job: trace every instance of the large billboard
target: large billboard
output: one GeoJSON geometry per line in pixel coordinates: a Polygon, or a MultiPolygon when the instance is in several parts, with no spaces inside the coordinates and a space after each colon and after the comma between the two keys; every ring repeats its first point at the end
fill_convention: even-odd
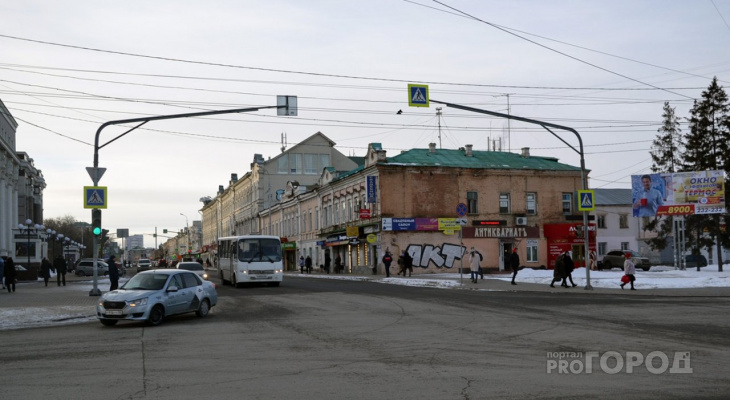
{"type": "Polygon", "coordinates": [[[688,172],[636,175],[632,175],[632,204],[634,217],[648,217],[668,215],[711,214],[725,213],[724,171],[702,171],[700,172],[688,172]]]}

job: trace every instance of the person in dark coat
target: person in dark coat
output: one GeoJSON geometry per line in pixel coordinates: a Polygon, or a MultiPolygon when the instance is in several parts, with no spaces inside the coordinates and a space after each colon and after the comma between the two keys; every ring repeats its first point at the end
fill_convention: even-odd
{"type": "Polygon", "coordinates": [[[344,271],[344,265],[343,267],[341,256],[338,254],[335,259],[334,263],[335,269],[335,273],[343,273],[344,271]]]}
{"type": "Polygon", "coordinates": [[[326,273],[328,274],[330,273],[331,257],[328,251],[325,251],[324,262],[324,268],[326,273]]]}
{"type": "Polygon", "coordinates": [[[118,283],[119,277],[114,255],[111,255],[109,258],[107,263],[109,268],[110,291],[116,290],[118,287],[118,283]]]}
{"type": "Polygon", "coordinates": [[[413,270],[413,259],[407,251],[405,251],[403,257],[404,268],[403,271],[403,275],[405,278],[405,274],[407,270],[409,274],[409,278],[412,274],[413,270]]]}
{"type": "Polygon", "coordinates": [[[53,268],[51,263],[44,257],[41,263],[40,272],[39,276],[43,278],[46,287],[48,286],[48,282],[50,278],[50,272],[52,268],[53,268]]]}
{"type": "Polygon", "coordinates": [[[312,267],[312,261],[311,256],[308,255],[305,260],[305,268],[308,274],[311,274],[313,268],[312,267]]]}
{"type": "Polygon", "coordinates": [[[63,257],[59,255],[54,260],[54,267],[56,271],[57,281],[58,286],[61,286],[62,282],[64,287],[66,284],[66,280],[67,266],[66,262],[63,257]]]}
{"type": "Polygon", "coordinates": [[[385,253],[382,259],[383,265],[384,263],[384,268],[386,275],[386,277],[390,277],[390,273],[389,270],[393,259],[389,249],[386,249],[385,253]]]}
{"type": "MultiPolygon", "coordinates": [[[[560,255],[556,260],[553,279],[550,285],[552,287],[554,287],[554,283],[562,280],[561,286],[566,287],[567,289],[566,274],[566,268],[565,264],[566,258],[570,258],[567,251],[565,253],[560,255]]],[[[572,264],[572,258],[571,261],[572,264]]]]}
{"type": "Polygon", "coordinates": [[[512,285],[516,285],[515,280],[517,273],[519,269],[520,261],[518,253],[516,248],[514,248],[512,253],[510,257],[510,265],[513,272],[511,283],[512,285]]]}
{"type": "Polygon", "coordinates": [[[14,293],[16,286],[15,282],[16,278],[16,272],[14,262],[12,257],[6,257],[4,265],[4,271],[5,285],[9,293],[14,293]]]}
{"type": "MultiPolygon", "coordinates": [[[[573,282],[572,276],[572,272],[575,270],[573,259],[572,261],[571,252],[569,251],[567,252],[566,253],[567,257],[565,259],[565,270],[566,278],[569,280],[572,287],[576,287],[578,285],[573,282]]],[[[566,287],[567,287],[567,283],[568,282],[564,281],[566,287]]]]}

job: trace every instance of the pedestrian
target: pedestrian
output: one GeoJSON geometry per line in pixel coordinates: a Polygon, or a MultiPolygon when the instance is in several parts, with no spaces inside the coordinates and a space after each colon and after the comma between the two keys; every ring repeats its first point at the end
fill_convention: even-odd
{"type": "MultiPolygon", "coordinates": [[[[634,288],[635,274],[635,265],[631,258],[631,253],[627,252],[625,255],[624,270],[624,274],[629,277],[630,290],[637,290],[634,288]]],[[[625,283],[624,282],[620,285],[623,290],[625,283]]]]}
{"type": "Polygon", "coordinates": [[[403,275],[405,277],[406,270],[408,273],[409,278],[412,274],[413,270],[413,259],[407,251],[405,251],[404,254],[403,265],[404,263],[403,275]]]}
{"type": "Polygon", "coordinates": [[[43,278],[46,287],[48,286],[48,282],[50,278],[50,272],[53,267],[51,264],[47,259],[44,256],[41,262],[40,272],[39,276],[43,278]]]}
{"type": "MultiPolygon", "coordinates": [[[[211,269],[211,262],[209,257],[205,262],[206,268],[207,269],[211,269]]],[[[165,260],[163,260],[165,259],[161,260],[162,267],[164,268],[165,260]]]]}
{"type": "Polygon", "coordinates": [[[481,271],[481,267],[480,264],[482,260],[482,255],[473,248],[475,247],[471,247],[469,256],[469,260],[471,280],[473,283],[477,283],[477,280],[481,271]]]}
{"type": "Polygon", "coordinates": [[[5,290],[4,275],[4,270],[5,258],[4,256],[0,256],[0,286],[2,286],[2,290],[5,290]]]}
{"type": "MultiPolygon", "coordinates": [[[[572,287],[576,287],[578,285],[573,282],[572,275],[573,270],[574,272],[574,263],[572,259],[572,252],[567,250],[566,255],[567,255],[564,260],[565,266],[565,275],[568,280],[569,280],[572,287]]],[[[565,281],[566,285],[564,286],[568,287],[567,285],[567,281],[565,281]]]]}
{"type": "Polygon", "coordinates": [[[329,251],[325,250],[324,263],[324,269],[327,274],[329,274],[330,273],[331,257],[329,253],[329,251]]]}
{"type": "Polygon", "coordinates": [[[66,280],[67,266],[66,262],[63,257],[59,255],[54,260],[54,267],[56,271],[57,283],[60,287],[63,282],[63,286],[67,285],[66,284],[66,280]]]}
{"type": "Polygon", "coordinates": [[[109,270],[110,289],[108,290],[111,291],[118,289],[118,282],[119,278],[118,271],[116,265],[115,258],[116,258],[113,254],[108,258],[108,262],[107,262],[109,270]]]}
{"type": "Polygon", "coordinates": [[[567,250],[566,252],[558,256],[558,258],[556,259],[552,282],[549,286],[554,288],[554,283],[562,280],[561,286],[567,288],[566,276],[565,271],[565,259],[567,256],[567,250]]]}
{"type": "Polygon", "coordinates": [[[391,254],[389,248],[386,248],[385,253],[382,259],[384,266],[386,277],[390,277],[390,273],[389,270],[393,259],[391,254]]]}
{"type": "Polygon", "coordinates": [[[304,272],[305,264],[305,260],[303,256],[304,255],[300,255],[298,262],[298,265],[300,269],[300,274],[303,274],[304,272]]]}
{"type": "Polygon", "coordinates": [[[312,260],[310,255],[308,255],[305,260],[305,268],[308,274],[311,274],[312,272],[313,267],[312,266],[312,260]]]}
{"type": "Polygon", "coordinates": [[[16,278],[16,272],[14,262],[12,257],[6,257],[4,265],[4,270],[5,286],[9,293],[14,293],[16,286],[15,282],[16,278]]]}
{"type": "Polygon", "coordinates": [[[335,259],[335,273],[343,273],[344,271],[344,267],[342,263],[342,259],[340,255],[338,254],[335,259]]]}
{"type": "Polygon", "coordinates": [[[510,257],[510,265],[513,272],[511,283],[512,285],[516,285],[515,279],[518,271],[519,270],[520,260],[519,256],[517,252],[517,248],[513,248],[513,251],[510,257]]]}

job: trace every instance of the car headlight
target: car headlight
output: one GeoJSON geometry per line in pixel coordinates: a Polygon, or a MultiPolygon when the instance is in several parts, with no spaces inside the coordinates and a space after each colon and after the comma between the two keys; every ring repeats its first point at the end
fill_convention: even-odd
{"type": "Polygon", "coordinates": [[[206,273],[203,274],[203,279],[207,280],[208,278],[208,274],[206,273]]]}
{"type": "Polygon", "coordinates": [[[132,307],[134,307],[143,306],[147,304],[147,298],[143,298],[141,299],[140,299],[129,302],[129,306],[132,307]]]}

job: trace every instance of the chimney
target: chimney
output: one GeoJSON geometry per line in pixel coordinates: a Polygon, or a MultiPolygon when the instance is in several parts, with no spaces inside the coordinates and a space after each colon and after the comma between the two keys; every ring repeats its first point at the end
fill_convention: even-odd
{"type": "Polygon", "coordinates": [[[436,144],[434,143],[429,143],[429,153],[433,154],[436,153],[436,144]]]}
{"type": "Polygon", "coordinates": [[[386,151],[381,149],[375,151],[376,156],[376,160],[379,162],[382,162],[387,161],[386,152],[386,151]]]}
{"type": "Polygon", "coordinates": [[[231,176],[231,183],[236,183],[238,179],[238,178],[236,173],[232,173],[231,176]]]}
{"type": "Polygon", "coordinates": [[[468,144],[466,145],[465,146],[465,154],[467,157],[471,157],[473,156],[472,151],[473,146],[472,144],[468,144]]]}
{"type": "Polygon", "coordinates": [[[525,158],[529,158],[530,156],[529,147],[523,147],[521,150],[521,157],[525,158]]]}

